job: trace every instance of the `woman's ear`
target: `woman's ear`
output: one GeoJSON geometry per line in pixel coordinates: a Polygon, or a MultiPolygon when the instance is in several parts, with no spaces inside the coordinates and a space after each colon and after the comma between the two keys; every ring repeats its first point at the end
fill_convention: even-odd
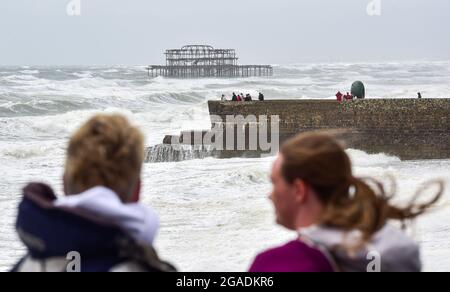
{"type": "Polygon", "coordinates": [[[294,182],[293,186],[295,189],[296,201],[300,202],[298,203],[303,203],[307,200],[309,193],[308,187],[306,183],[302,180],[300,179],[296,179],[294,182]]]}

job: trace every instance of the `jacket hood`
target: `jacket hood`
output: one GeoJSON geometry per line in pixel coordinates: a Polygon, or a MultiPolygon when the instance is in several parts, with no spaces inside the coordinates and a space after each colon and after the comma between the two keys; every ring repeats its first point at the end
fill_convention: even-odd
{"type": "Polygon", "coordinates": [[[401,230],[387,223],[382,229],[375,234],[369,242],[364,245],[360,246],[362,235],[360,231],[345,232],[338,229],[321,226],[314,226],[300,230],[300,236],[302,240],[315,246],[324,252],[335,265],[337,270],[345,272],[357,272],[368,271],[370,264],[374,262],[376,266],[376,271],[385,272],[420,272],[422,267],[420,257],[420,253],[418,245],[401,230]]]}
{"type": "Polygon", "coordinates": [[[30,184],[24,190],[24,196],[19,208],[16,226],[20,238],[28,248],[31,255],[36,258],[42,258],[66,256],[69,251],[78,251],[84,256],[102,257],[102,255],[118,254],[118,246],[125,241],[132,241],[142,245],[151,246],[155,238],[159,223],[154,211],[138,204],[123,204],[112,190],[101,187],[97,187],[78,195],[57,199],[51,188],[42,184],[30,184]]]}
{"type": "Polygon", "coordinates": [[[139,243],[146,245],[152,245],[156,236],[159,226],[159,219],[154,210],[150,208],[137,203],[124,204],[112,190],[104,187],[95,187],[83,193],[76,195],[64,197],[55,201],[53,206],[69,211],[80,212],[86,215],[94,216],[103,221],[109,222],[116,226],[129,235],[139,243]]]}

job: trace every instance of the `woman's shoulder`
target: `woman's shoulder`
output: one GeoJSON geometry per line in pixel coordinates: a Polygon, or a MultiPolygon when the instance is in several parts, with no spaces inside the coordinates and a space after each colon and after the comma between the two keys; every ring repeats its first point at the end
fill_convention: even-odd
{"type": "Polygon", "coordinates": [[[255,260],[250,269],[250,272],[332,272],[333,270],[332,266],[325,255],[320,250],[305,243],[299,240],[294,240],[284,245],[270,249],[258,255],[255,260]]]}

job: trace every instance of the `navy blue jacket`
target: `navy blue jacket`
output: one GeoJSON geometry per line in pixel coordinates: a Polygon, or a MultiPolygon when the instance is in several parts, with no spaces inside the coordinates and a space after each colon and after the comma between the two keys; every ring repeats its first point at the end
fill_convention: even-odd
{"type": "MultiPolygon", "coordinates": [[[[119,228],[92,216],[77,211],[53,207],[56,197],[52,189],[44,184],[31,184],[24,188],[23,199],[19,206],[16,228],[19,236],[28,250],[28,254],[12,269],[19,272],[27,260],[42,261],[53,258],[66,258],[69,252],[76,251],[81,255],[81,272],[107,272],[124,263],[131,263],[140,267],[139,271],[175,271],[172,266],[159,260],[152,246],[141,246],[119,228]]],[[[60,272],[66,272],[63,268],[60,272]]]]}

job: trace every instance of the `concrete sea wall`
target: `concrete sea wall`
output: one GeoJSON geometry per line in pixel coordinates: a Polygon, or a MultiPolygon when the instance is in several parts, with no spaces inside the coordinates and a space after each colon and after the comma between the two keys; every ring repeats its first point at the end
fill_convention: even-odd
{"type": "MultiPolygon", "coordinates": [[[[280,123],[279,134],[281,143],[287,139],[301,132],[317,130],[345,130],[343,137],[347,147],[364,150],[369,153],[384,153],[397,156],[404,160],[423,159],[443,159],[450,158],[450,99],[366,99],[343,102],[339,102],[332,100],[279,100],[259,102],[229,102],[209,101],[209,114],[219,116],[225,121],[228,115],[280,116],[280,123]]],[[[233,153],[227,153],[226,157],[233,156],[233,153]]],[[[236,156],[241,155],[237,151],[236,156]]]]}

